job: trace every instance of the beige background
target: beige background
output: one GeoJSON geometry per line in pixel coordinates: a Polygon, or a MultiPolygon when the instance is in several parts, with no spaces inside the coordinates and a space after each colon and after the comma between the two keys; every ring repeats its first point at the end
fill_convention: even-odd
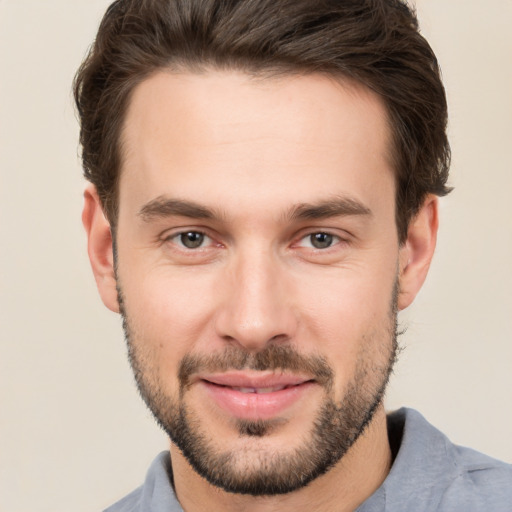
{"type": "MultiPolygon", "coordinates": [[[[150,460],[167,443],[136,394],[127,363],[119,319],[101,306],[86,259],[85,239],[80,222],[82,180],[77,155],[77,127],[70,95],[71,78],[94,34],[108,0],[0,0],[0,510],[4,512],[77,512],[101,509],[140,484],[150,460]]],[[[454,440],[512,462],[512,142],[512,0],[419,0],[418,7],[423,29],[441,60],[451,108],[450,134],[453,147],[453,195],[442,201],[442,225],[437,255],[427,284],[413,308],[401,319],[409,326],[404,341],[407,347],[397,368],[388,397],[388,407],[414,406],[454,440]]]]}

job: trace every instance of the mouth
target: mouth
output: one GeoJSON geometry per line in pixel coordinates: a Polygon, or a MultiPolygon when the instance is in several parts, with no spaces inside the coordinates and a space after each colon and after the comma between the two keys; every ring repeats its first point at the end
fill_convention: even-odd
{"type": "MultiPolygon", "coordinates": [[[[248,393],[265,394],[280,391],[289,387],[291,386],[276,386],[274,387],[257,388],[249,387],[230,387],[232,389],[235,391],[238,391],[242,393],[248,393]]],[[[223,386],[225,387],[229,387],[229,386],[223,386]]]]}
{"type": "Polygon", "coordinates": [[[206,392],[213,403],[230,416],[241,419],[252,420],[266,420],[279,417],[300,400],[315,384],[314,380],[306,376],[288,375],[281,375],[259,372],[249,373],[245,372],[232,372],[228,373],[201,376],[198,383],[206,392]]]}

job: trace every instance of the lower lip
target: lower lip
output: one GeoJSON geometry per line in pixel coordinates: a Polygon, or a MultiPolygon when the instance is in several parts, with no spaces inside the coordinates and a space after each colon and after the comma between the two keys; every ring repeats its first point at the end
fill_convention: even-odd
{"type": "Polygon", "coordinates": [[[205,381],[201,381],[201,384],[218,406],[237,418],[252,420],[267,420],[277,417],[302,398],[303,395],[309,391],[314,384],[311,382],[305,382],[299,385],[293,386],[277,391],[266,393],[243,393],[232,388],[218,385],[205,381]]]}

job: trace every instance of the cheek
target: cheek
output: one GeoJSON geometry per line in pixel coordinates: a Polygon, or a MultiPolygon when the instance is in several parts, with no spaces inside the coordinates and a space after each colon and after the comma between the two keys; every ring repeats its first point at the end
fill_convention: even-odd
{"type": "Polygon", "coordinates": [[[310,323],[332,336],[361,332],[365,331],[367,327],[389,317],[393,295],[394,275],[390,273],[382,283],[377,283],[371,273],[363,270],[356,272],[345,272],[341,270],[337,272],[333,272],[322,280],[315,276],[309,282],[305,280],[296,288],[296,293],[302,306],[298,306],[310,317],[310,323]]]}
{"type": "Polygon", "coordinates": [[[318,279],[315,286],[309,286],[309,294],[304,287],[299,296],[303,313],[301,325],[303,330],[301,337],[313,344],[310,348],[327,358],[334,371],[340,386],[344,387],[354,376],[361,357],[373,359],[377,362],[387,357],[387,347],[391,346],[394,325],[393,314],[393,273],[377,287],[375,283],[376,276],[366,273],[366,277],[343,275],[339,279],[329,278],[324,287],[318,286],[318,279]],[[386,350],[380,350],[384,346],[386,350]]]}
{"type": "Polygon", "coordinates": [[[166,372],[177,367],[182,358],[207,337],[207,329],[215,295],[212,291],[211,281],[201,276],[180,276],[173,273],[172,269],[164,268],[138,273],[133,268],[125,274],[120,272],[120,281],[124,298],[126,313],[132,333],[132,342],[143,351],[152,354],[162,372],[166,372]]]}

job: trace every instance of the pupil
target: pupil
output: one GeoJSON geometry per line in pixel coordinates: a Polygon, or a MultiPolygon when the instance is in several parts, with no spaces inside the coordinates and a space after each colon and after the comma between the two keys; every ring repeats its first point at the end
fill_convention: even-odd
{"type": "Polygon", "coordinates": [[[201,246],[204,240],[204,235],[200,233],[196,232],[190,232],[181,234],[181,241],[185,247],[190,248],[196,248],[201,246]]]}
{"type": "Polygon", "coordinates": [[[320,249],[330,247],[332,244],[333,239],[332,235],[325,233],[318,233],[311,235],[311,242],[314,247],[320,249]]]}

